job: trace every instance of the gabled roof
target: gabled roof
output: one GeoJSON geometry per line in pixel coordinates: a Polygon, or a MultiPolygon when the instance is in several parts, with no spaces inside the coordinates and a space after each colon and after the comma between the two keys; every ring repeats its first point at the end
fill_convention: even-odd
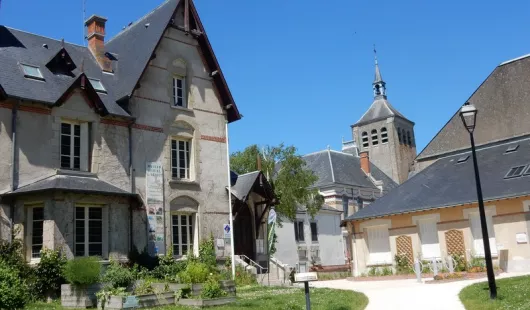
{"type": "MultiPolygon", "coordinates": [[[[456,155],[440,159],[411,178],[387,194],[351,216],[346,220],[357,220],[448,207],[473,203],[477,201],[477,196],[474,178],[474,173],[472,157],[469,150],[456,155]]],[[[477,157],[484,200],[488,201],[530,195],[530,174],[512,178],[504,178],[513,167],[522,166],[530,167],[530,138],[525,139],[484,148],[477,150],[477,157]],[[515,152],[506,153],[507,149],[514,144],[520,145],[515,152]]]]}
{"type": "MultiPolygon", "coordinates": [[[[96,60],[88,48],[5,27],[0,25],[0,90],[4,90],[6,95],[10,97],[30,100],[46,104],[52,105],[62,96],[73,80],[79,77],[82,71],[90,78],[101,80],[107,90],[107,94],[98,94],[109,114],[116,116],[131,117],[117,102],[132,95],[153,54],[160,42],[167,27],[177,27],[172,24],[173,16],[183,1],[177,0],[166,0],[162,4],[107,42],[105,48],[107,57],[112,60],[113,74],[104,74],[96,60]],[[56,56],[58,51],[63,47],[77,68],[72,71],[72,76],[52,73],[46,66],[51,59],[56,56]],[[21,71],[20,63],[38,66],[43,74],[44,82],[25,78],[21,71]]],[[[227,108],[228,119],[229,123],[242,118],[234,101],[194,5],[191,0],[189,4],[190,20],[190,29],[199,31],[197,38],[198,43],[205,60],[208,70],[219,72],[212,77],[220,97],[221,104],[227,108]]]]}
{"type": "Polygon", "coordinates": [[[376,96],[373,102],[367,111],[363,115],[356,123],[351,126],[354,127],[385,119],[389,117],[398,117],[404,120],[413,124],[415,124],[409,120],[392,106],[385,96],[379,95],[381,96],[376,96]]]}
{"type": "Polygon", "coordinates": [[[244,174],[238,175],[231,171],[231,179],[233,174],[237,176],[236,182],[231,187],[231,191],[233,196],[240,201],[245,202],[249,196],[253,191],[257,193],[263,197],[269,199],[271,203],[275,199],[274,194],[272,188],[267,179],[261,171],[256,171],[244,174]]]}
{"type": "MultiPolygon", "coordinates": [[[[474,92],[467,101],[473,104],[478,110],[477,119],[474,134],[476,145],[481,145],[516,137],[520,137],[530,132],[530,93],[527,88],[530,83],[530,54],[503,63],[496,67],[493,71],[474,92]]],[[[426,160],[462,150],[469,147],[469,136],[463,125],[458,113],[461,107],[460,103],[456,112],[419,154],[416,160],[426,160]]]]}
{"type": "MultiPolygon", "coordinates": [[[[347,153],[330,150],[324,150],[302,156],[306,163],[306,167],[314,172],[320,178],[313,186],[320,187],[336,184],[354,186],[377,189],[377,188],[367,175],[361,170],[360,163],[360,158],[351,154],[347,153]]],[[[374,178],[383,182],[383,189],[387,191],[397,186],[397,184],[377,167],[372,162],[371,167],[371,173],[374,178]]]]}
{"type": "MultiPolygon", "coordinates": [[[[180,5],[183,5],[183,1],[175,0],[167,0],[159,6],[139,20],[135,22],[106,43],[106,50],[111,53],[118,59],[119,67],[117,70],[117,75],[113,79],[107,76],[107,80],[113,80],[117,99],[132,95],[135,88],[147,66],[150,59],[160,42],[164,33],[180,5]]],[[[218,89],[221,96],[221,103],[224,107],[232,103],[232,108],[228,110],[228,119],[230,122],[242,119],[233,99],[223,74],[207,37],[206,32],[200,20],[193,2],[189,1],[191,15],[190,24],[193,24],[202,34],[197,37],[201,51],[204,54],[208,69],[212,72],[216,70],[220,73],[213,77],[215,85],[218,89]]]]}
{"type": "MultiPolygon", "coordinates": [[[[53,106],[65,92],[81,75],[81,64],[83,64],[83,71],[88,77],[102,80],[104,75],[90,52],[87,48],[73,44],[63,42],[3,26],[0,26],[0,87],[4,89],[7,96],[15,98],[30,100],[53,106]],[[63,43],[65,49],[78,68],[72,70],[73,76],[61,74],[54,74],[45,66],[63,47],[63,43]],[[20,63],[39,67],[45,81],[32,80],[24,77],[20,63]]],[[[110,114],[125,117],[130,117],[115,101],[111,87],[106,94],[97,94],[110,114]]]]}

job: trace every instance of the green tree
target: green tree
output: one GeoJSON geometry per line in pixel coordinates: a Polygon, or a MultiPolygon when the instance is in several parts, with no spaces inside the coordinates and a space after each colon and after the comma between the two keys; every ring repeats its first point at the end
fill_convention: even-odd
{"type": "Polygon", "coordinates": [[[318,190],[312,186],[319,179],[313,172],[305,167],[305,162],[300,155],[297,154],[297,149],[293,146],[287,146],[281,144],[277,146],[266,146],[261,148],[257,145],[248,146],[245,150],[232,153],[231,158],[231,169],[238,174],[242,174],[258,170],[258,161],[261,161],[261,169],[265,174],[269,180],[276,196],[279,200],[279,204],[275,206],[277,213],[294,221],[296,215],[297,207],[301,206],[305,207],[308,213],[313,216],[318,212],[324,201],[318,190]]]}

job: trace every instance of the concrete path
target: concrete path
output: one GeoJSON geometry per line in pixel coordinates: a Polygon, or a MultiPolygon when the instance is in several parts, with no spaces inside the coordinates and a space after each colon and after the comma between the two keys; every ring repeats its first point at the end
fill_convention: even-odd
{"type": "MultiPolygon", "coordinates": [[[[459,299],[458,295],[461,289],[473,283],[487,281],[486,277],[481,279],[468,280],[439,284],[429,284],[419,283],[415,280],[364,281],[359,282],[344,280],[324,281],[314,282],[310,283],[312,287],[320,287],[358,291],[364,293],[369,299],[369,303],[366,310],[395,309],[395,310],[404,309],[410,310],[415,309],[444,310],[459,310],[464,308],[459,299]]],[[[497,279],[525,275],[520,273],[504,274],[498,275],[497,279]]]]}

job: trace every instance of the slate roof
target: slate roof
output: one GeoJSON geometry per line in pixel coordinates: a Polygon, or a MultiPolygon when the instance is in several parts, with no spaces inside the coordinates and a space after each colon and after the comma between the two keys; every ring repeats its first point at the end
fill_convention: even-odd
{"type": "MultiPolygon", "coordinates": [[[[325,204],[321,206],[320,210],[323,211],[327,211],[341,213],[344,211],[340,210],[339,210],[328,205],[325,204]]],[[[297,213],[306,213],[306,209],[303,207],[298,207],[297,213]]]]}
{"type": "MultiPolygon", "coordinates": [[[[466,151],[456,155],[442,158],[418,173],[401,185],[382,197],[376,200],[367,207],[350,216],[346,220],[357,220],[411,212],[469,204],[477,201],[476,190],[474,179],[473,163],[470,151],[466,151]],[[466,162],[458,163],[458,159],[469,156],[466,162]]],[[[530,137],[516,141],[488,147],[477,150],[477,156],[483,194],[485,201],[530,195],[530,174],[523,176],[507,179],[505,177],[510,169],[517,166],[530,165],[530,137]],[[517,151],[505,155],[506,151],[511,145],[519,144],[517,151]]]]}
{"type": "Polygon", "coordinates": [[[387,96],[380,95],[376,96],[373,102],[369,108],[363,115],[356,123],[351,126],[354,127],[373,122],[385,119],[389,117],[398,117],[413,124],[415,124],[409,120],[402,114],[393,107],[387,99],[387,96]]]}
{"type": "MultiPolygon", "coordinates": [[[[130,118],[130,115],[116,102],[131,95],[135,87],[171,20],[180,2],[179,0],[166,0],[162,4],[133,24],[105,43],[105,51],[111,55],[114,74],[103,73],[98,63],[88,48],[65,42],[64,47],[72,59],[77,68],[73,70],[73,76],[54,74],[46,67],[47,62],[64,46],[61,41],[10,28],[0,25],[0,95],[43,103],[49,106],[53,106],[75,80],[82,74],[81,67],[88,77],[101,80],[107,92],[106,94],[97,93],[105,107],[105,112],[111,115],[130,118]],[[43,75],[45,82],[25,78],[19,63],[38,66],[43,75]]],[[[226,81],[214,54],[193,2],[190,0],[190,22],[194,22],[199,30],[203,33],[197,39],[208,68],[220,72],[213,79],[219,92],[222,104],[226,106],[231,104],[233,108],[227,109],[229,122],[239,120],[241,116],[228,88],[226,81]]]]}
{"type": "Polygon", "coordinates": [[[26,194],[54,190],[66,190],[70,192],[75,192],[92,193],[112,195],[135,196],[135,194],[125,191],[95,177],[89,177],[66,175],[55,175],[28,185],[20,187],[14,191],[6,193],[5,196],[12,196],[20,194],[26,194]]]}
{"type": "MultiPolygon", "coordinates": [[[[302,157],[306,163],[306,167],[314,172],[319,178],[315,185],[317,187],[335,184],[339,184],[369,188],[377,188],[361,169],[360,164],[360,158],[351,154],[347,153],[330,150],[324,150],[314,153],[308,154],[302,157]]],[[[383,182],[383,187],[385,191],[393,188],[398,185],[376,166],[372,162],[371,167],[371,173],[374,178],[383,182]]]]}
{"type": "MultiPolygon", "coordinates": [[[[474,92],[467,101],[473,104],[478,109],[477,120],[477,126],[474,133],[476,145],[483,145],[493,142],[501,141],[511,138],[517,138],[530,133],[530,93],[527,88],[530,83],[530,54],[505,62],[496,67],[493,71],[474,92]]],[[[458,113],[464,101],[455,104],[455,113],[451,118],[418,155],[417,160],[425,160],[451,154],[469,147],[469,138],[458,113]]]]}
{"type": "Polygon", "coordinates": [[[237,180],[235,184],[231,187],[231,191],[234,196],[238,199],[242,201],[246,201],[247,196],[251,193],[252,188],[261,172],[259,171],[256,171],[245,174],[237,175],[237,180]]]}
{"type": "MultiPolygon", "coordinates": [[[[58,74],[53,74],[46,66],[49,60],[57,54],[62,48],[62,41],[48,38],[3,26],[0,26],[0,84],[7,95],[16,98],[25,99],[43,103],[52,107],[71,85],[81,74],[81,63],[87,77],[102,80],[105,86],[107,86],[106,79],[95,59],[87,48],[65,42],[64,47],[78,68],[73,70],[74,77],[58,74]],[[41,81],[25,78],[19,63],[38,66],[45,80],[41,81]],[[47,44],[47,48],[42,47],[47,44]]],[[[115,101],[112,87],[106,87],[107,94],[97,94],[110,114],[120,116],[130,116],[115,101]]]]}

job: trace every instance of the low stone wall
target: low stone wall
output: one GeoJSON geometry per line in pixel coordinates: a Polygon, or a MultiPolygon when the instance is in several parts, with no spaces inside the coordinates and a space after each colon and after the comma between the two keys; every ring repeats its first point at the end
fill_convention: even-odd
{"type": "Polygon", "coordinates": [[[201,307],[218,306],[228,304],[233,302],[237,299],[234,297],[223,297],[225,298],[207,299],[182,299],[178,301],[180,305],[197,307],[201,307]]]}
{"type": "Polygon", "coordinates": [[[83,309],[94,307],[96,307],[97,303],[96,293],[103,288],[103,284],[98,283],[85,287],[79,287],[69,284],[65,284],[61,285],[61,303],[62,307],[83,309]]]}
{"type": "MultiPolygon", "coordinates": [[[[165,292],[167,293],[156,294],[140,295],[134,296],[138,303],[138,308],[156,307],[158,306],[171,305],[175,304],[175,296],[174,292],[165,292]]],[[[97,304],[99,310],[117,310],[125,308],[128,297],[116,296],[111,296],[107,301],[106,300],[104,306],[101,301],[97,304]]]]}

